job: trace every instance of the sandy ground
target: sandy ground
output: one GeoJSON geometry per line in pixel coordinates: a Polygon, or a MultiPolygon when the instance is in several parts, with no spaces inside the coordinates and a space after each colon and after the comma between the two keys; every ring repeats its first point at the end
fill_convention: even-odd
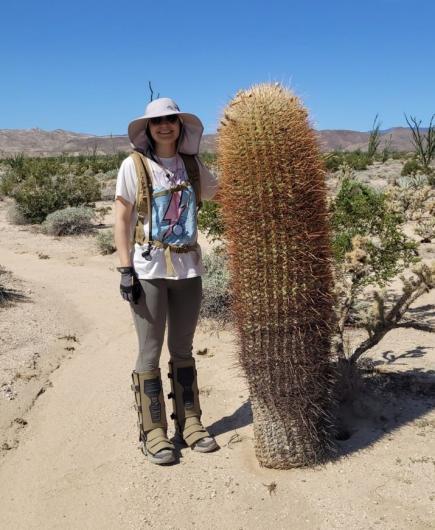
{"type": "MultiPolygon", "coordinates": [[[[414,383],[392,391],[390,386],[375,386],[355,400],[345,421],[351,437],[338,443],[337,458],[321,467],[280,471],[260,468],[254,455],[252,419],[246,384],[237,365],[234,334],[230,328],[217,330],[203,322],[195,337],[194,352],[208,347],[207,355],[196,355],[204,423],[216,437],[221,449],[211,454],[198,454],[181,447],[178,464],[166,468],[148,463],[138,447],[130,374],[136,357],[136,339],[128,305],[119,298],[116,256],[99,256],[93,237],[55,239],[5,222],[6,202],[0,202],[0,263],[14,275],[7,281],[21,294],[12,307],[0,309],[0,448],[0,529],[183,529],[192,528],[329,529],[422,529],[435,528],[435,403],[433,373],[435,354],[434,335],[412,329],[397,329],[386,336],[370,354],[384,370],[425,376],[426,390],[414,383]]],[[[413,309],[415,318],[434,321],[435,297],[433,292],[422,297],[413,309]]],[[[164,373],[169,354],[165,346],[160,363],[164,373]]]]}

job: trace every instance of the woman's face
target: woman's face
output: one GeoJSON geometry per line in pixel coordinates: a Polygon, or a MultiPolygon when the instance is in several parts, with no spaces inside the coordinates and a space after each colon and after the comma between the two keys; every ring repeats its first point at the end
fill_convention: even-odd
{"type": "Polygon", "coordinates": [[[167,145],[174,144],[177,140],[180,134],[180,121],[176,115],[166,116],[158,118],[150,119],[148,123],[149,125],[149,130],[152,138],[156,144],[167,145]]]}

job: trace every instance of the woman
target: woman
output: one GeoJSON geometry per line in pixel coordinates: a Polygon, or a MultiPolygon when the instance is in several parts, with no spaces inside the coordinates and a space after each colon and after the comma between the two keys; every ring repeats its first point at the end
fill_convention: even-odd
{"type": "Polygon", "coordinates": [[[121,279],[120,289],[122,297],[130,303],[139,343],[139,352],[132,377],[139,422],[139,438],[144,453],[152,463],[165,464],[175,461],[175,446],[167,439],[167,424],[159,363],[167,319],[168,323],[169,373],[172,392],[167,396],[173,399],[173,415],[177,437],[196,451],[208,452],[218,448],[217,443],[201,424],[195,361],[192,355],[192,344],[199,313],[202,293],[201,275],[204,271],[197,239],[197,213],[201,198],[212,199],[217,189],[216,179],[197,158],[203,126],[199,118],[192,114],[183,113],[171,98],[159,98],[149,103],[143,116],[130,123],[128,132],[134,151],[122,164],[118,174],[115,205],[115,241],[119,256],[121,279]]]}

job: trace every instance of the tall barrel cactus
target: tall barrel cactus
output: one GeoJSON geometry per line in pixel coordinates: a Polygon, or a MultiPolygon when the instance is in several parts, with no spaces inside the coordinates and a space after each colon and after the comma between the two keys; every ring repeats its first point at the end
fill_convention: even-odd
{"type": "Polygon", "coordinates": [[[247,378],[253,414],[256,455],[261,465],[283,469],[322,462],[333,447],[331,432],[332,375],[330,353],[330,342],[332,323],[332,272],[326,200],[325,175],[314,132],[309,126],[307,112],[289,90],[279,85],[261,84],[248,90],[239,92],[225,109],[218,136],[218,160],[220,171],[220,198],[229,251],[233,308],[239,334],[239,359],[247,378]]]}

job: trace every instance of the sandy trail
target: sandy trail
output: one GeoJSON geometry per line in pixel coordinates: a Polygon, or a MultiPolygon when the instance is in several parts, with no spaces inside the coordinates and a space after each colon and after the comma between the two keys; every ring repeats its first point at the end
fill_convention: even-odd
{"type": "MultiPolygon", "coordinates": [[[[38,318],[40,307],[45,320],[38,323],[47,329],[47,357],[64,348],[59,342],[58,333],[75,333],[79,341],[49,377],[49,383],[27,411],[23,410],[21,416],[29,423],[15,432],[19,442],[15,448],[4,452],[0,464],[0,528],[53,529],[224,528],[292,528],[302,529],[435,528],[435,466],[435,417],[433,397],[405,395],[399,400],[377,404],[376,419],[368,413],[370,402],[361,403],[352,438],[340,443],[342,458],[318,468],[280,471],[259,468],[254,455],[252,421],[245,383],[237,366],[233,333],[229,329],[211,334],[204,325],[196,333],[194,351],[208,347],[208,354],[197,358],[204,422],[216,436],[221,449],[213,454],[197,454],[183,447],[179,464],[169,467],[159,467],[148,463],[137,447],[136,416],[130,384],[130,376],[136,355],[136,340],[128,306],[119,298],[115,256],[97,256],[91,238],[70,238],[60,241],[6,224],[3,218],[0,222],[1,264],[32,287],[33,313],[38,318]],[[59,321],[54,328],[47,320],[47,307],[59,308],[50,317],[59,321]],[[39,259],[37,253],[42,248],[51,259],[39,259]]],[[[409,344],[393,331],[379,346],[380,359],[384,351],[406,352],[409,344]]],[[[435,354],[433,335],[411,330],[412,336],[433,362],[435,354]]],[[[168,353],[165,346],[161,361],[162,373],[166,371],[168,353]]],[[[427,296],[420,304],[433,306],[435,298],[427,296]]]]}

